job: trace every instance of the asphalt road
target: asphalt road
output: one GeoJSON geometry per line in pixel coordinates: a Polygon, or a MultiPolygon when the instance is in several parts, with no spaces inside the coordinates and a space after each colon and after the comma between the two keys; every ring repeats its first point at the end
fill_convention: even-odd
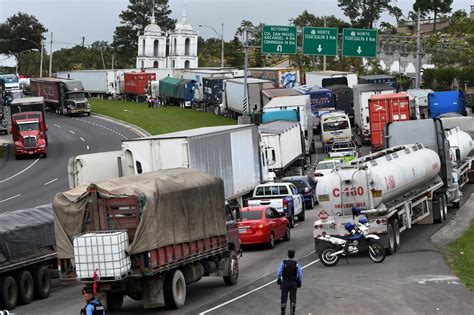
{"type": "Polygon", "coordinates": [[[75,155],[120,149],[122,139],[139,137],[136,133],[129,128],[95,117],[84,117],[80,116],[71,118],[48,113],[46,119],[49,128],[48,135],[48,157],[15,160],[13,150],[10,144],[8,155],[5,159],[0,160],[0,212],[22,209],[52,202],[54,195],[58,192],[69,189],[67,173],[67,162],[70,157],[75,155]]]}

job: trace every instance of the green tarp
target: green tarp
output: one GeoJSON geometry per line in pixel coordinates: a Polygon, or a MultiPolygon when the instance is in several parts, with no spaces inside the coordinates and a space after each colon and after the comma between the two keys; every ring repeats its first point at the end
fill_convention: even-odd
{"type": "Polygon", "coordinates": [[[182,79],[175,78],[171,77],[166,77],[166,78],[159,80],[159,96],[164,97],[176,97],[176,99],[179,95],[179,84],[181,83],[182,79]]]}

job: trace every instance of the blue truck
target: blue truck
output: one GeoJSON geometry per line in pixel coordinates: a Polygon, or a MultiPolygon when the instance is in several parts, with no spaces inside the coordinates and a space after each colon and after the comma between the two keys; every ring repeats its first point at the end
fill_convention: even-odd
{"type": "Polygon", "coordinates": [[[335,102],[333,94],[331,90],[317,86],[313,85],[304,85],[292,88],[303,95],[309,95],[311,102],[311,110],[314,118],[313,121],[313,130],[319,129],[319,118],[321,114],[331,111],[335,110],[335,102]]]}
{"type": "Polygon", "coordinates": [[[465,100],[464,95],[462,91],[454,90],[456,91],[447,91],[435,92],[429,93],[428,98],[428,111],[431,118],[435,118],[441,115],[448,113],[457,113],[467,117],[467,114],[465,104],[465,100]]]}

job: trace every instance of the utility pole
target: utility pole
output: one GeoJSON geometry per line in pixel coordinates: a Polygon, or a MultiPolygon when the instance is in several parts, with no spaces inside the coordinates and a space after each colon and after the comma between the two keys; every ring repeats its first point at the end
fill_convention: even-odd
{"type": "Polygon", "coordinates": [[[49,77],[52,77],[52,58],[53,52],[52,52],[53,36],[53,32],[51,32],[50,48],[50,52],[49,69],[49,77]]]}
{"type": "Polygon", "coordinates": [[[243,116],[248,116],[249,114],[248,96],[247,83],[248,62],[248,31],[249,30],[245,29],[244,34],[245,38],[244,49],[244,91],[243,112],[243,116]]]}
{"type": "Polygon", "coordinates": [[[43,76],[43,62],[44,46],[44,41],[42,37],[42,34],[41,36],[40,47],[41,51],[40,56],[40,70],[39,77],[42,78],[43,76]]]}
{"type": "Polygon", "coordinates": [[[221,23],[221,68],[225,67],[224,66],[224,23],[221,23]]]}
{"type": "MultiPolygon", "coordinates": [[[[323,71],[326,71],[326,55],[324,55],[323,58],[323,71]]],[[[326,20],[326,16],[323,17],[324,21],[324,26],[326,29],[327,25],[326,20]]]]}
{"type": "Polygon", "coordinates": [[[82,38],[82,47],[84,47],[85,37],[84,35],[82,38]]]}
{"type": "Polygon", "coordinates": [[[415,88],[419,89],[420,88],[421,74],[421,53],[422,55],[421,48],[421,32],[420,17],[421,13],[420,8],[418,8],[417,15],[417,36],[416,41],[417,45],[416,58],[416,73],[415,84],[415,88]]]}

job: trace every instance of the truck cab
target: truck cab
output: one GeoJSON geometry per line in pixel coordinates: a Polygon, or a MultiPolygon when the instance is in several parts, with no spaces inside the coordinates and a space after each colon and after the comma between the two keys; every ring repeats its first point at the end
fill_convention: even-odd
{"type": "Polygon", "coordinates": [[[321,139],[325,152],[328,152],[331,147],[332,143],[336,141],[350,141],[352,138],[352,134],[350,121],[348,115],[341,111],[335,111],[326,113],[321,116],[321,139]]]}
{"type": "Polygon", "coordinates": [[[23,113],[12,114],[12,126],[10,131],[13,137],[15,152],[15,156],[17,159],[21,156],[40,155],[47,156],[47,139],[46,132],[49,127],[45,124],[42,112],[23,112],[23,113]]]}

